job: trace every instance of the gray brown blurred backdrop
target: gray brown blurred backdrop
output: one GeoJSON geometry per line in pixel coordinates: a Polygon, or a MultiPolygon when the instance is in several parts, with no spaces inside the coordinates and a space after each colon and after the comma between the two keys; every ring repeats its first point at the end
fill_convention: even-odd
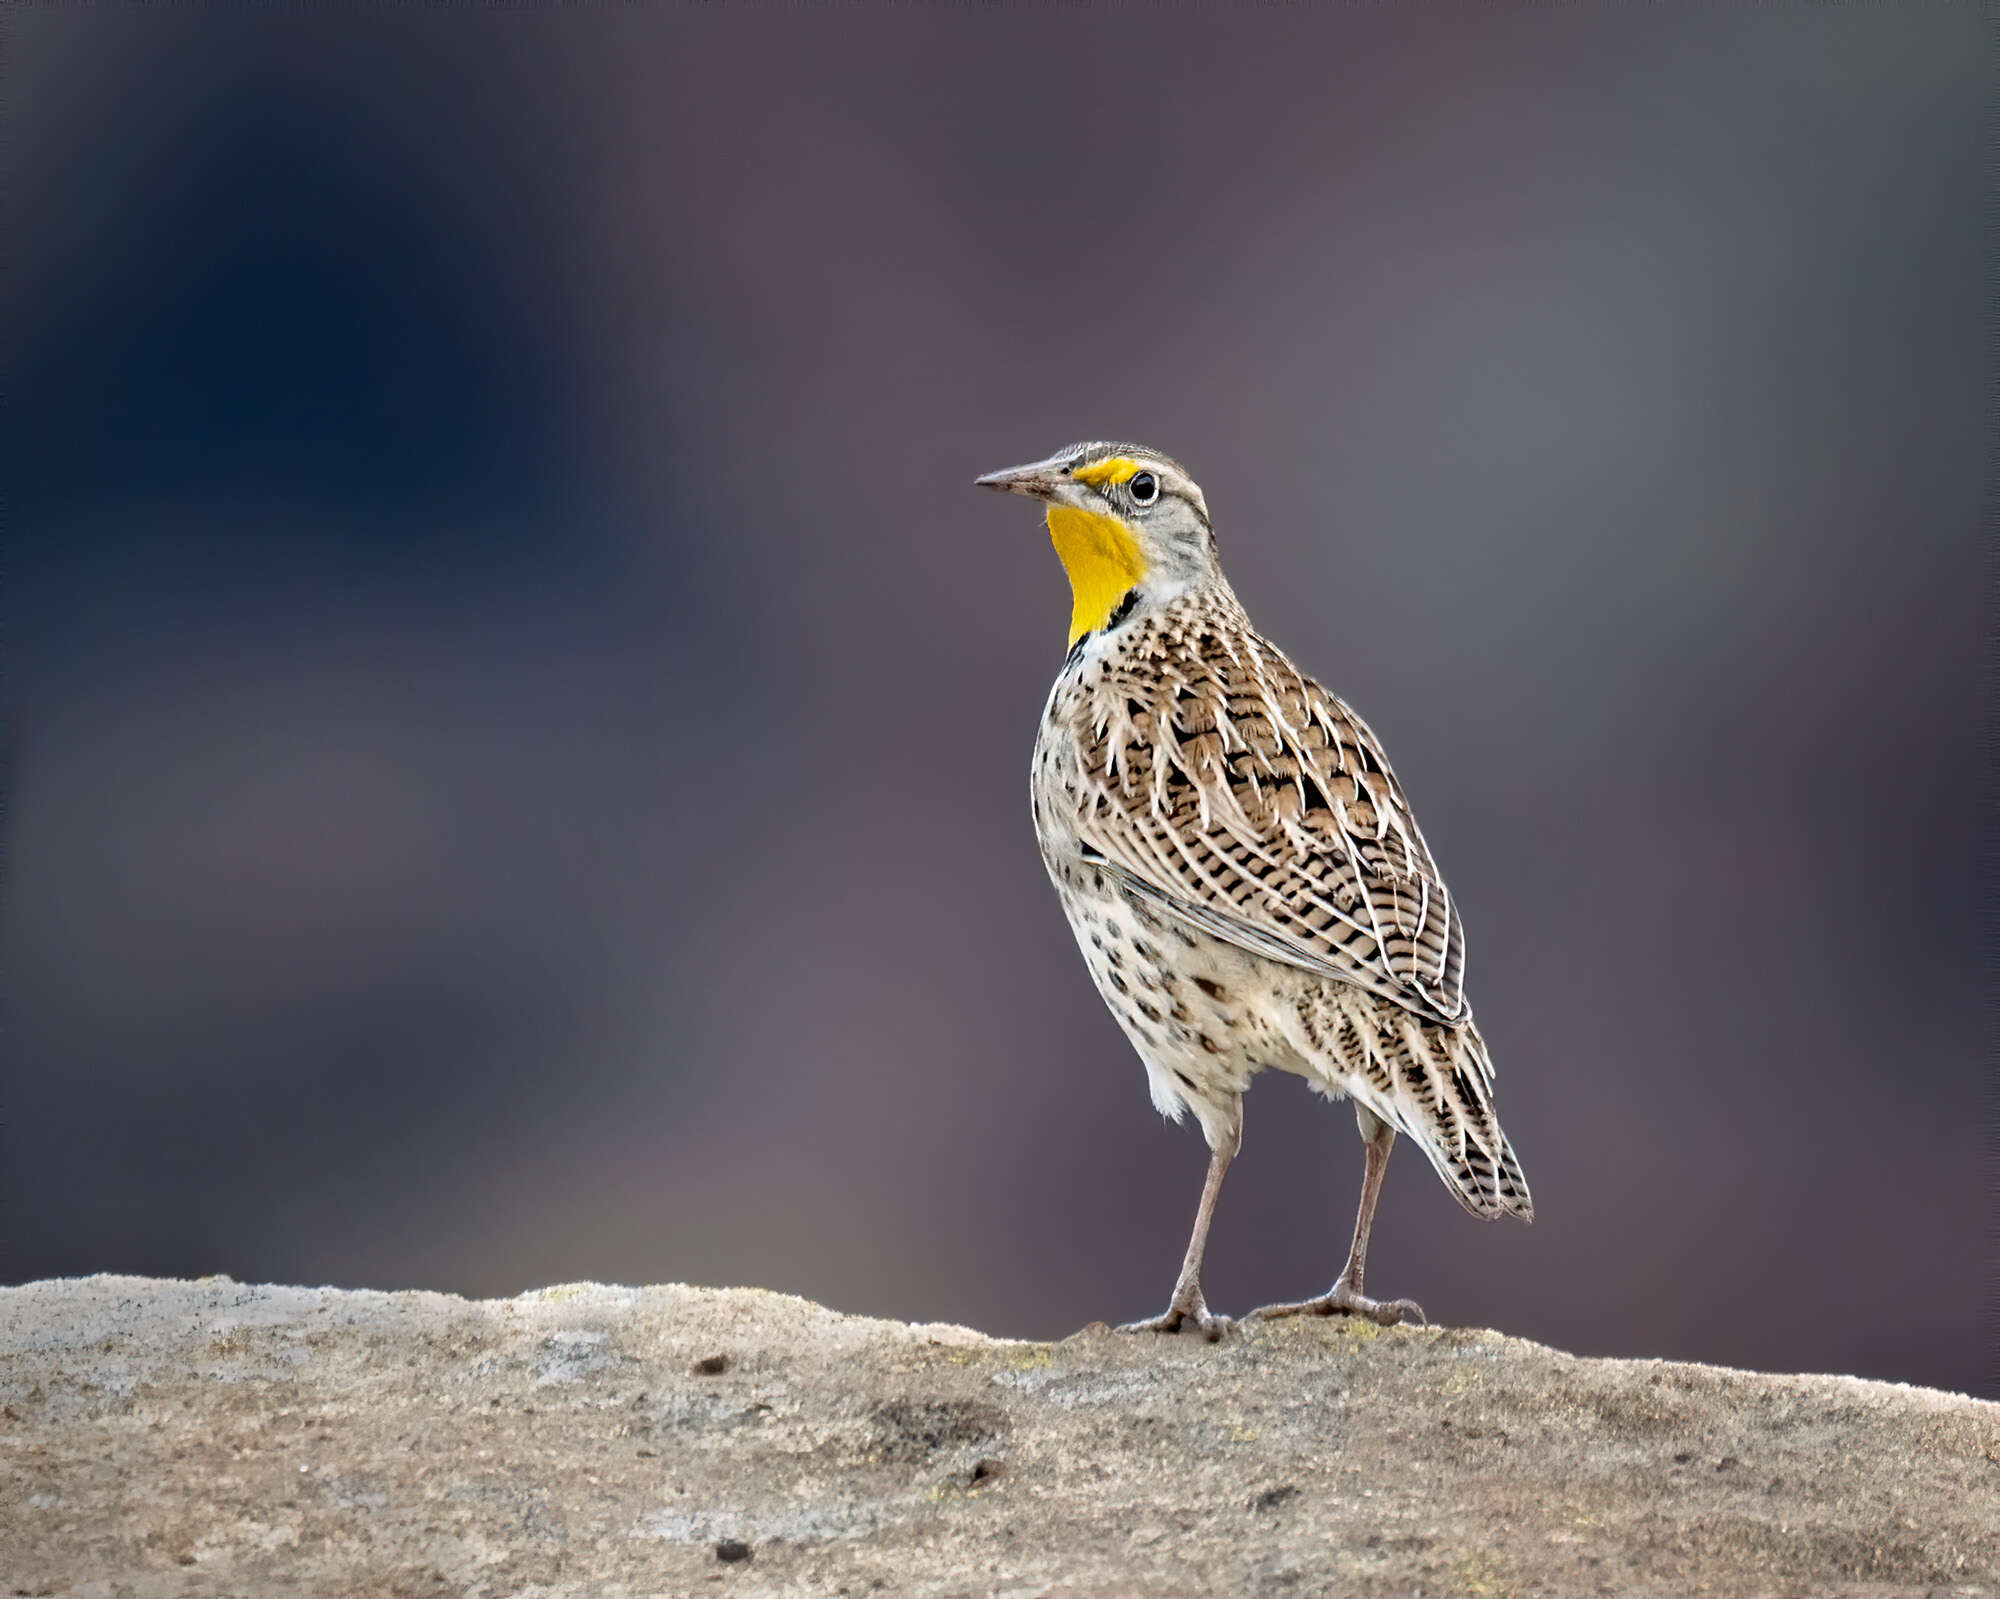
{"type": "MultiPolygon", "coordinates": [[[[855,1310],[1044,1336],[1160,1308],[1204,1166],[1197,1135],[1162,1125],[1069,940],[1029,832],[1025,761],[1068,616],[1063,579],[1030,507],[975,493],[970,478],[1088,435],[1154,442],[1192,465],[1251,613],[1383,736],[1466,914],[1470,983],[1541,1219],[1530,1229],[1469,1220],[1410,1150],[1391,1169],[1370,1286],[1568,1348],[1991,1387],[1980,1324],[1985,1190],[1975,860],[1981,793],[1982,200],[1990,22],[1973,7],[634,10],[25,8],[11,18],[8,671],[4,1278],[118,1270],[502,1294],[571,1278],[763,1284],[855,1310]]],[[[1322,1289],[1340,1263],[1361,1163],[1351,1116],[1274,1077],[1257,1085],[1212,1248],[1211,1300],[1226,1310],[1322,1289]]]]}

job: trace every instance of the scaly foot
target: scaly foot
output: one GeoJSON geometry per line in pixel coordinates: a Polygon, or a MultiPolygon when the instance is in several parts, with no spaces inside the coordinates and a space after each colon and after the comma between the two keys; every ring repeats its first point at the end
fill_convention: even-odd
{"type": "Polygon", "coordinates": [[[1179,1333],[1187,1323],[1194,1325],[1209,1342],[1219,1341],[1231,1324],[1230,1318],[1210,1313],[1199,1287],[1189,1292],[1177,1292],[1167,1311],[1158,1317],[1121,1325],[1115,1330],[1130,1333],[1150,1332],[1163,1333],[1179,1333]]]}
{"type": "Polygon", "coordinates": [[[1324,1297],[1299,1302],[1266,1306],[1248,1313],[1244,1320],[1271,1320],[1298,1315],[1327,1316],[1337,1314],[1359,1315],[1384,1326],[1403,1324],[1427,1325],[1427,1318],[1419,1305],[1409,1300],[1379,1301],[1368,1298],[1353,1288],[1343,1276],[1324,1297]]]}

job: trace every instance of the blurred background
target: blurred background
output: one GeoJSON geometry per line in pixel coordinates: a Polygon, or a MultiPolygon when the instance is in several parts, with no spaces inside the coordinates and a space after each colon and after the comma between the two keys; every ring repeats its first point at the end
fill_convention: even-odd
{"type": "MultiPolygon", "coordinates": [[[[1065,583],[1031,506],[974,492],[970,478],[1085,437],[1131,437],[1180,455],[1204,483],[1235,585],[1262,626],[1373,723],[1465,913],[1470,986],[1539,1209],[1533,1228],[1473,1222],[1409,1149],[1390,1169],[1369,1286],[1572,1350],[1859,1374],[1993,1392],[1980,1326],[1989,1226],[1976,862],[1982,795],[1985,106],[1989,23],[1971,6],[1821,8],[570,10],[21,9],[11,19],[7,795],[4,1280],[118,1270],[501,1295],[568,1279],[759,1284],[867,1312],[1044,1337],[1162,1307],[1192,1218],[1206,1152],[1151,1111],[1141,1070],[1090,986],[1033,847],[1026,760],[1069,615],[1065,583]]],[[[1274,1075],[1258,1082],[1210,1251],[1209,1299],[1224,1311],[1323,1290],[1343,1259],[1362,1162],[1351,1114],[1274,1075]]]]}

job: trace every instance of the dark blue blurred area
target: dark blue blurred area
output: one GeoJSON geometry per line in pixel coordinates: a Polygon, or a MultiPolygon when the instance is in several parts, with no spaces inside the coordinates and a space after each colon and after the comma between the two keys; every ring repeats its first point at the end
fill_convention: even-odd
{"type": "MultiPolygon", "coordinates": [[[[231,84],[184,130],[127,205],[97,219],[76,272],[50,284],[24,334],[15,369],[23,406],[14,502],[37,554],[60,561],[62,519],[127,517],[164,504],[219,505],[273,499],[312,506],[333,567],[365,577],[527,547],[546,562],[545,520],[575,495],[577,463],[566,458],[555,416],[562,398],[553,354],[532,328],[516,327],[472,240],[444,226],[421,181],[369,153],[307,107],[286,107],[268,85],[231,84]]],[[[217,549],[213,559],[256,559],[251,552],[217,549]]],[[[250,532],[220,519],[215,538],[250,532]]]]}
{"type": "MultiPolygon", "coordinates": [[[[751,1282],[862,1310],[1041,1335],[1157,1309],[1179,1259],[1204,1157],[1149,1111],[1139,1069],[1090,989],[1032,848],[1026,758],[1068,610],[1033,516],[972,492],[971,476],[1086,436],[1133,436],[1177,453],[1204,482],[1236,586],[1263,625],[1383,737],[1467,916],[1470,984],[1541,1216],[1532,1230],[1472,1224],[1408,1152],[1391,1170],[1370,1281],[1381,1291],[1567,1347],[1990,1387],[1979,1335],[1984,1181],[1975,873],[1980,797],[1984,33],[1972,13],[1944,7],[1721,12],[1156,11],[609,12],[24,10],[12,28],[16,289],[8,322],[6,1066],[0,1279],[113,1270],[505,1293],[569,1278],[751,1282]]],[[[1224,1309],[1324,1288],[1340,1260],[1361,1163],[1349,1116],[1263,1080],[1217,1223],[1210,1298],[1224,1309]]]]}

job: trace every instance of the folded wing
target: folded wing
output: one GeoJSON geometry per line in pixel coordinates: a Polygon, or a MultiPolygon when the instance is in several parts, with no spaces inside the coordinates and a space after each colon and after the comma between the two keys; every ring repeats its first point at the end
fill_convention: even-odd
{"type": "Polygon", "coordinates": [[[1434,1021],[1457,1025],[1469,1019],[1463,991],[1464,948],[1460,918],[1378,742],[1360,718],[1253,633],[1191,638],[1164,655],[1115,664],[1097,705],[1124,705],[1082,741],[1080,842],[1134,893],[1186,922],[1254,953],[1357,986],[1434,1021]]]}

